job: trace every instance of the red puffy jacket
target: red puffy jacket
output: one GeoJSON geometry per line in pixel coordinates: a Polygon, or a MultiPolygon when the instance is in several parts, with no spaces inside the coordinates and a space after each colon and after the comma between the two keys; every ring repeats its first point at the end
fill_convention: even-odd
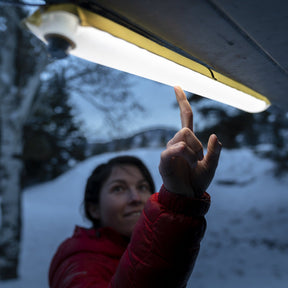
{"type": "Polygon", "coordinates": [[[61,244],[52,261],[49,273],[50,288],[105,288],[109,287],[128,288],[148,288],[159,287],[172,288],[185,287],[190,276],[200,248],[200,242],[205,232],[206,222],[204,216],[210,207],[210,197],[206,192],[201,199],[193,199],[168,192],[162,185],[160,192],[152,195],[148,201],[138,222],[135,227],[130,241],[109,228],[102,228],[98,230],[76,227],[74,235],[61,244]]]}

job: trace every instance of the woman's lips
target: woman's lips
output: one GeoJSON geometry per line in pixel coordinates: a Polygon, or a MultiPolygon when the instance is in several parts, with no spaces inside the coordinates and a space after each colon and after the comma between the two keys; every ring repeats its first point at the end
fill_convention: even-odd
{"type": "Polygon", "coordinates": [[[139,217],[141,215],[142,211],[133,211],[131,212],[126,213],[125,212],[124,217],[139,217]]]}

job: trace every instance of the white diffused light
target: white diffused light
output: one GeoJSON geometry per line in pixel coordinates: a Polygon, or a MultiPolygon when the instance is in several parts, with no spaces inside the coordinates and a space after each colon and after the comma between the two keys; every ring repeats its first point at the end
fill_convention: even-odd
{"type": "Polygon", "coordinates": [[[214,79],[201,74],[163,57],[148,51],[136,45],[121,39],[94,27],[82,26],[78,25],[78,21],[73,14],[58,11],[53,13],[47,13],[43,19],[41,26],[36,27],[27,23],[27,25],[34,34],[45,41],[45,35],[55,33],[71,40],[76,45],[69,53],[79,57],[106,66],[133,74],[165,84],[173,86],[177,85],[181,86],[184,90],[227,104],[242,110],[253,113],[263,111],[269,107],[269,101],[264,97],[255,97],[220,82],[214,79]],[[64,15],[66,19],[69,14],[72,16],[70,20],[66,21],[67,25],[59,25],[55,19],[64,15]],[[49,15],[58,14],[57,18],[55,15],[49,19],[49,15]],[[77,24],[77,29],[74,25],[77,24]]]}
{"type": "Polygon", "coordinates": [[[69,53],[78,57],[116,69],[140,76],[149,79],[172,86],[179,85],[185,90],[238,108],[245,111],[254,113],[264,111],[267,107],[266,102],[251,96],[241,91],[221,83],[180,65],[123,40],[115,37],[110,34],[94,28],[86,27],[79,27],[77,38],[77,47],[69,53]]]}

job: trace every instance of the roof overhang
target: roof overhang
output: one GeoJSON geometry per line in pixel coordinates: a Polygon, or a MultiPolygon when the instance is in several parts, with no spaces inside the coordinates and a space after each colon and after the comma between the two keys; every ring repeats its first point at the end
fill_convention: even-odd
{"type": "Polygon", "coordinates": [[[121,25],[151,40],[155,40],[159,44],[200,65],[213,72],[216,79],[229,79],[233,82],[254,91],[254,96],[267,97],[273,105],[278,106],[286,111],[288,110],[288,57],[285,49],[288,45],[288,19],[287,14],[288,2],[279,0],[270,1],[266,0],[256,0],[252,1],[244,0],[239,1],[233,0],[186,0],[170,1],[150,0],[142,1],[120,0],[92,0],[88,1],[78,1],[80,6],[91,12],[99,13],[121,25]]]}

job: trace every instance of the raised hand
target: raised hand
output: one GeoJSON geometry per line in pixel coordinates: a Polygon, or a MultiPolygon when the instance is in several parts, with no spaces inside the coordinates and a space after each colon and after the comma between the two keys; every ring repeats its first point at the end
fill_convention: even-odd
{"type": "Polygon", "coordinates": [[[162,177],[163,183],[166,189],[171,192],[184,195],[191,197],[200,197],[206,191],[214,176],[217,167],[222,145],[218,140],[216,135],[212,134],[209,139],[207,147],[207,152],[205,156],[203,154],[203,147],[201,143],[195,135],[193,131],[193,112],[184,92],[180,87],[174,87],[175,92],[180,111],[182,127],[176,134],[167,144],[166,150],[161,153],[161,158],[159,166],[159,171],[162,177]]]}

